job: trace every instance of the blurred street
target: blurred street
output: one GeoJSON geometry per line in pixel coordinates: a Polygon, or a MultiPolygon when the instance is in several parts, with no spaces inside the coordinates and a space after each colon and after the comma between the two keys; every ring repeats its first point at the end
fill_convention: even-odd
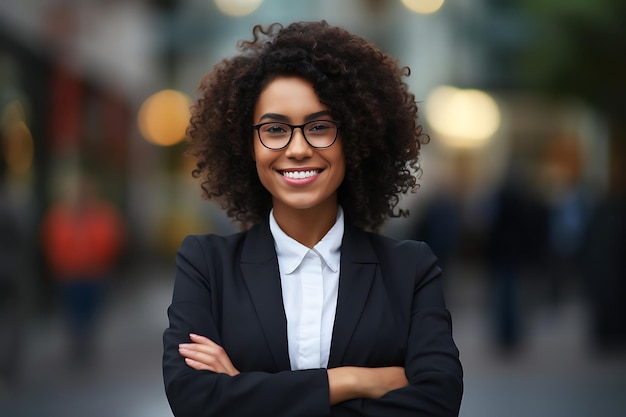
{"type": "MultiPolygon", "coordinates": [[[[587,417],[592,416],[621,417],[626,406],[626,354],[594,355],[585,332],[586,313],[582,304],[573,296],[556,309],[535,310],[528,319],[526,341],[517,353],[501,354],[491,345],[481,302],[481,283],[477,277],[457,275],[449,284],[450,302],[453,315],[455,335],[465,370],[465,392],[461,413],[461,417],[587,417]]],[[[173,271],[165,269],[146,269],[132,273],[144,275],[139,279],[135,276],[132,284],[121,284],[111,291],[104,321],[99,334],[100,347],[91,367],[75,369],[68,360],[66,343],[60,317],[53,316],[27,323],[20,386],[13,394],[4,393],[0,407],[2,417],[127,417],[162,417],[171,416],[162,385],[160,362],[161,358],[161,334],[166,322],[166,309],[169,301],[173,271]]]]}
{"type": "Polygon", "coordinates": [[[626,413],[626,127],[623,99],[626,89],[626,27],[626,1],[370,0],[210,0],[1,0],[0,13],[0,417],[172,417],[164,392],[161,372],[162,338],[174,278],[174,254],[185,235],[199,233],[228,234],[236,229],[218,206],[201,199],[200,181],[192,176],[195,163],[184,155],[191,104],[197,97],[200,80],[219,61],[236,53],[236,41],[252,38],[252,26],[324,19],[371,40],[412,70],[405,80],[419,107],[419,126],[432,140],[420,152],[419,192],[403,196],[383,232],[393,237],[427,241],[441,262],[455,336],[466,375],[461,417],[624,417],[626,413]]]}
{"type": "Polygon", "coordinates": [[[105,417],[121,416],[148,417],[171,416],[164,393],[161,374],[161,334],[166,325],[166,310],[171,294],[171,271],[157,271],[143,270],[144,277],[134,280],[135,284],[131,288],[122,285],[109,291],[107,305],[98,334],[98,348],[90,364],[82,366],[74,365],[69,357],[68,342],[62,318],[58,313],[26,324],[23,356],[20,370],[20,384],[16,391],[5,395],[0,401],[0,415],[8,417],[100,416],[105,417]]]}

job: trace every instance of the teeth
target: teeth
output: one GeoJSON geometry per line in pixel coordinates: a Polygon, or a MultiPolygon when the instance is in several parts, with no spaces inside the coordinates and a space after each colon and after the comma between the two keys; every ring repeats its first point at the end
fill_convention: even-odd
{"type": "Polygon", "coordinates": [[[308,171],[282,171],[282,175],[289,178],[296,179],[302,179],[311,177],[319,173],[319,170],[310,170],[308,171]]]}

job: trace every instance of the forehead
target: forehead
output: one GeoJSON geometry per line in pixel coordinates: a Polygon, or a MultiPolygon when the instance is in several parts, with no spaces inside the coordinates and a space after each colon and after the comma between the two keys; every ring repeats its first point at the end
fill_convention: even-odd
{"type": "Polygon", "coordinates": [[[307,80],[303,78],[294,76],[280,76],[269,82],[261,92],[257,100],[254,110],[254,115],[255,121],[267,113],[280,114],[294,119],[301,117],[327,109],[321,102],[312,84],[307,80]]]}

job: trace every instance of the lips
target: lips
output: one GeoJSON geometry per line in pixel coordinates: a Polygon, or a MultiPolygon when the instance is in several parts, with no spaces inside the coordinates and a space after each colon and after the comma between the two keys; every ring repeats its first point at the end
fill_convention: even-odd
{"type": "Polygon", "coordinates": [[[304,179],[312,177],[318,174],[323,171],[320,169],[312,169],[308,170],[296,170],[298,171],[290,170],[291,171],[284,170],[280,171],[281,175],[282,175],[287,178],[294,179],[304,179]]]}

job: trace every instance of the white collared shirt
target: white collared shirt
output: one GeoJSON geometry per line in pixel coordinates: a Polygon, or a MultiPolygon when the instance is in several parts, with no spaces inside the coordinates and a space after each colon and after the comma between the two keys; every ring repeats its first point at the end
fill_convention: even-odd
{"type": "Polygon", "coordinates": [[[344,218],[342,210],[339,206],[335,224],[315,246],[310,249],[285,234],[276,222],[272,211],[269,216],[270,230],[274,239],[280,274],[284,307],[287,320],[287,331],[289,355],[292,370],[327,368],[337,302],[340,266],[340,251],[344,230],[344,218]]]}

